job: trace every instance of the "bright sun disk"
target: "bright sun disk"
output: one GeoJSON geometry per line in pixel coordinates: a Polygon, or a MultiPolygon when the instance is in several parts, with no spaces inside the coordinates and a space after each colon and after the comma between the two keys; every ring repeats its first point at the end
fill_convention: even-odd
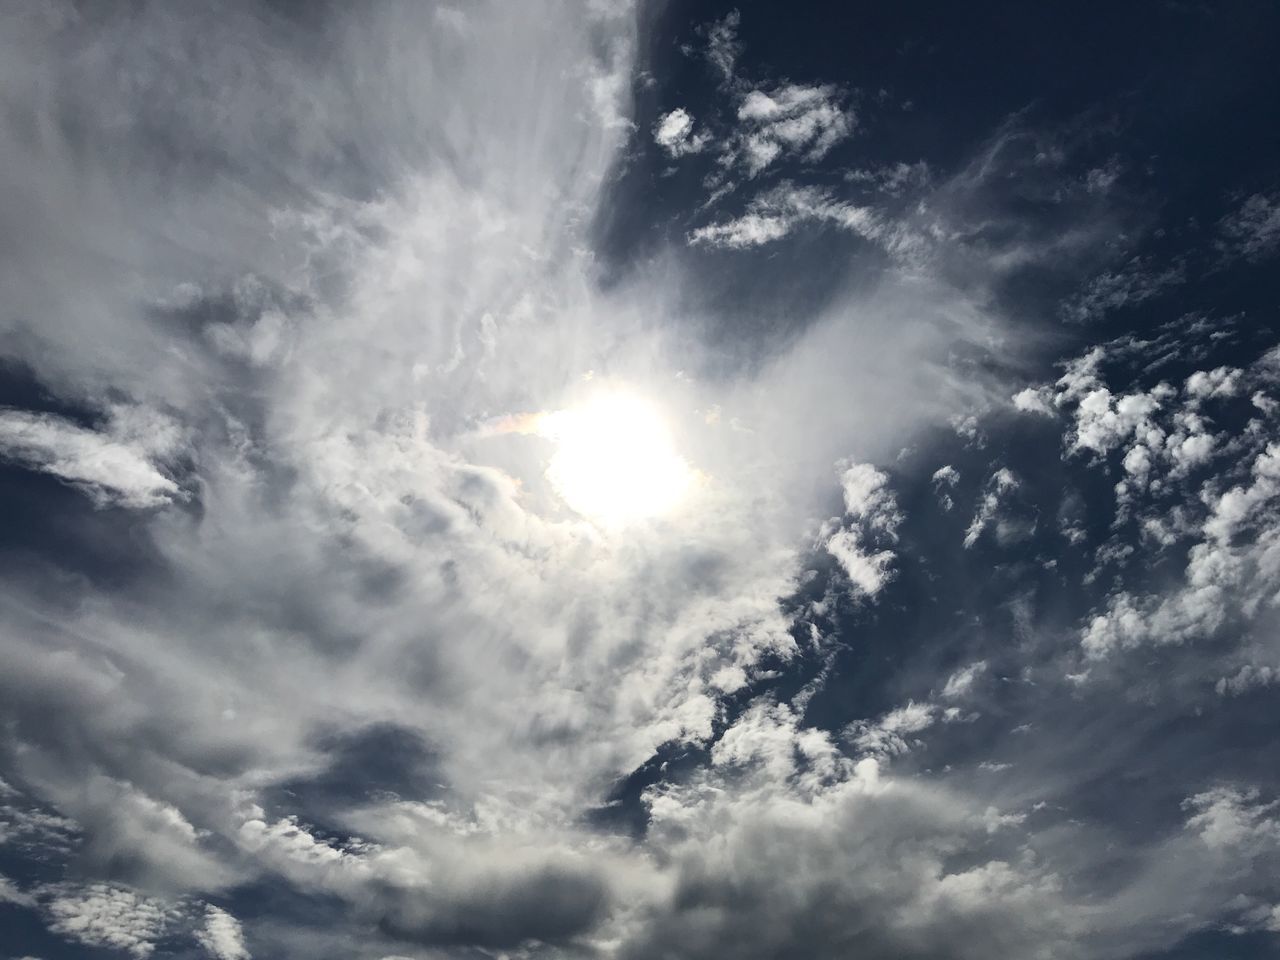
{"type": "Polygon", "coordinates": [[[696,473],[677,452],[671,435],[657,409],[634,395],[614,392],[599,395],[579,406],[542,416],[537,432],[557,443],[546,474],[558,494],[572,510],[603,525],[614,527],[667,513],[677,505],[692,484],[696,473]]]}

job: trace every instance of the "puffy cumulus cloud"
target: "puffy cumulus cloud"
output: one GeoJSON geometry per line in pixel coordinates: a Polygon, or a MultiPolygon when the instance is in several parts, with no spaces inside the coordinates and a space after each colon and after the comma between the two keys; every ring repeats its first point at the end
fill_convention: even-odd
{"type": "Polygon", "coordinates": [[[163,506],[189,496],[166,471],[166,465],[185,449],[180,427],[169,417],[141,408],[116,405],[111,408],[104,429],[95,431],[57,415],[12,409],[0,409],[0,457],[52,475],[85,491],[97,504],[139,508],[163,506]]]}
{"type": "Polygon", "coordinates": [[[894,494],[888,487],[888,476],[872,465],[855,463],[845,468],[840,477],[846,514],[858,521],[864,523],[871,529],[893,535],[902,520],[894,494]]]}
{"type": "Polygon", "coordinates": [[[1270,256],[1280,245],[1280,198],[1275,195],[1253,194],[1244,200],[1237,209],[1223,217],[1218,226],[1219,236],[1216,242],[1217,249],[1224,258],[1243,258],[1253,261],[1260,261],[1270,256]]]}
{"type": "Polygon", "coordinates": [[[1240,369],[1221,366],[1207,371],[1196,371],[1185,380],[1184,390],[1190,404],[1195,404],[1202,400],[1230,397],[1238,394],[1243,373],[1240,369]]]}
{"type": "Polygon", "coordinates": [[[924,731],[933,725],[937,717],[937,710],[932,704],[911,702],[895,709],[873,722],[857,721],[845,733],[860,752],[874,756],[890,757],[908,752],[913,744],[912,735],[924,731]]]}
{"type": "Polygon", "coordinates": [[[701,152],[706,146],[711,136],[705,132],[695,134],[693,117],[683,108],[677,108],[661,116],[655,125],[653,133],[654,141],[660,146],[673,158],[688,154],[701,152]]]}
{"type": "MultiPolygon", "coordinates": [[[[1070,852],[1100,841],[1078,825],[1059,827],[1070,836],[1065,842],[1028,836],[1028,817],[915,777],[895,777],[878,758],[844,756],[825,733],[805,727],[791,707],[758,700],[727,731],[710,767],[682,783],[657,785],[646,793],[650,814],[648,841],[671,866],[671,885],[666,894],[637,911],[622,956],[839,957],[853,951],[869,957],[1123,956],[1173,942],[1191,928],[1179,910],[1224,909],[1228,898],[1213,886],[1237,867],[1202,844],[1198,823],[1164,838],[1151,851],[1127,852],[1126,877],[1106,898],[1088,896],[1074,881],[1071,864],[1083,862],[1070,852]]],[[[912,703],[882,719],[904,731],[927,726],[928,708],[912,703]]]]}
{"type": "Polygon", "coordinates": [[[68,887],[55,889],[45,908],[49,918],[49,929],[60,936],[88,946],[109,948],[126,952],[138,960],[145,960],[154,953],[157,940],[163,935],[171,917],[171,910],[163,902],[142,896],[130,890],[106,884],[94,884],[83,888],[68,887]]]}
{"type": "MultiPolygon", "coordinates": [[[[1215,366],[1189,373],[1180,388],[1166,381],[1119,393],[1113,382],[1165,349],[1161,341],[1123,338],[1093,348],[1068,363],[1056,384],[1030,387],[1015,396],[1015,406],[1024,412],[1064,414],[1069,424],[1063,438],[1064,457],[1086,455],[1090,467],[1118,472],[1111,537],[1098,548],[1095,578],[1104,564],[1133,554],[1120,532],[1136,525],[1140,536],[1158,550],[1185,550],[1184,574],[1170,589],[1153,592],[1119,586],[1108,595],[1102,608],[1087,618],[1080,638],[1085,655],[1096,660],[1123,649],[1212,639],[1229,627],[1241,629],[1273,606],[1276,589],[1277,451],[1270,439],[1273,408],[1269,402],[1276,383],[1269,352],[1247,367],[1215,366]],[[1252,394],[1253,415],[1229,428],[1220,427],[1219,410],[1252,394]]],[[[1233,691],[1233,680],[1223,677],[1219,692],[1233,691]]],[[[1247,633],[1237,644],[1248,647],[1247,633]]],[[[1239,683],[1250,683],[1245,670],[1239,683]]]]}
{"type": "Polygon", "coordinates": [[[807,161],[819,160],[852,132],[854,125],[853,113],[843,106],[840,92],[832,86],[810,86],[784,84],[767,92],[760,89],[752,90],[743,97],[736,115],[742,125],[731,151],[739,157],[748,177],[753,177],[783,157],[797,156],[807,161]]]}
{"type": "Polygon", "coordinates": [[[1052,397],[1052,392],[1042,388],[1027,387],[1020,391],[1011,398],[1015,409],[1021,412],[1041,414],[1047,416],[1054,416],[1054,411],[1051,405],[1052,397]]]}
{"type": "Polygon", "coordinates": [[[1273,445],[1261,452],[1252,463],[1253,481],[1247,486],[1237,485],[1215,496],[1211,487],[1206,491],[1209,511],[1201,526],[1204,539],[1190,547],[1183,584],[1166,595],[1135,596],[1123,591],[1111,596],[1106,611],[1092,618],[1081,641],[1090,656],[1101,657],[1115,649],[1150,644],[1173,644],[1211,637],[1229,623],[1254,617],[1261,606],[1273,604],[1278,571],[1274,538],[1280,519],[1274,504],[1280,492],[1280,448],[1273,445]]]}
{"type": "Polygon", "coordinates": [[[1280,670],[1267,665],[1256,666],[1251,664],[1244,664],[1235,674],[1219,678],[1215,685],[1216,692],[1220,695],[1238,696],[1252,689],[1269,686],[1280,681],[1280,670]]]}
{"type": "Polygon", "coordinates": [[[203,925],[196,934],[196,939],[209,955],[217,960],[251,960],[251,955],[246,946],[239,921],[229,913],[213,905],[206,905],[204,921],[203,925]]]}
{"type": "Polygon", "coordinates": [[[240,830],[239,844],[302,889],[321,891],[346,903],[355,918],[376,925],[397,940],[439,947],[475,946],[507,950],[531,941],[549,944],[572,944],[596,930],[620,905],[617,900],[651,896],[655,880],[651,866],[628,856],[625,845],[602,838],[586,850],[565,824],[531,823],[528,816],[496,796],[469,816],[415,800],[369,805],[349,813],[347,820],[381,839],[378,843],[351,838],[340,842],[322,839],[293,817],[270,822],[261,818],[261,808],[250,811],[240,830]]]}
{"type": "MultiPolygon", "coordinates": [[[[1028,812],[1004,809],[921,777],[894,777],[884,759],[845,757],[825,733],[804,727],[794,709],[769,701],[756,701],[727,731],[710,767],[682,783],[649,788],[649,841],[672,864],[671,890],[638,913],[623,956],[811,956],[956,957],[1003,955],[1034,957],[1130,956],[1174,943],[1199,925],[1193,915],[1250,916],[1255,927],[1263,923],[1268,868],[1276,849],[1273,810],[1252,791],[1223,788],[1196,794],[1185,803],[1186,820],[1147,846],[1118,846],[1076,822],[1036,832],[1028,812]],[[1092,869],[1094,844],[1106,845],[1123,864],[1103,893],[1090,893],[1073,871],[1092,869]]],[[[932,710],[911,702],[873,725],[903,734],[929,727],[932,710]]],[[[1012,764],[986,762],[981,769],[1007,772],[1012,764]]]]}
{"type": "Polygon", "coordinates": [[[1250,857],[1273,855],[1280,849],[1280,822],[1273,815],[1279,803],[1261,803],[1257,789],[1227,785],[1213,788],[1188,798],[1183,805],[1189,814],[1185,828],[1194,834],[1208,847],[1215,850],[1235,849],[1250,857]]]}
{"type": "Polygon", "coordinates": [[[889,476],[869,464],[851,464],[843,472],[841,477],[847,522],[825,538],[825,548],[837,561],[859,595],[873,597],[880,592],[892,577],[893,550],[877,547],[896,542],[898,528],[903,519],[893,492],[888,487],[889,476]]]}

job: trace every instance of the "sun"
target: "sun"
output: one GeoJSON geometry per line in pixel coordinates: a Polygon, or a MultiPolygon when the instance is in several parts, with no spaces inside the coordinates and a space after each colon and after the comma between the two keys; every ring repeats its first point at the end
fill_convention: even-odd
{"type": "Polygon", "coordinates": [[[579,406],[541,416],[537,432],[556,443],[546,474],[557,494],[572,510],[602,526],[615,528],[669,513],[682,501],[695,481],[696,473],[680,455],[665,421],[655,406],[630,392],[614,391],[599,393],[579,406]]]}

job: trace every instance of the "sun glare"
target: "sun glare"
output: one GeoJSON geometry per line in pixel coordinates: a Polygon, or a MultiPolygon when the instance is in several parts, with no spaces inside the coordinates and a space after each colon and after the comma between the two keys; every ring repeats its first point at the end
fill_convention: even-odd
{"type": "Polygon", "coordinates": [[[604,526],[615,527],[668,513],[679,503],[692,484],[696,473],[677,452],[671,435],[659,412],[650,404],[632,394],[615,392],[600,394],[580,406],[544,415],[537,431],[557,444],[546,474],[560,497],[572,510],[604,526]]]}

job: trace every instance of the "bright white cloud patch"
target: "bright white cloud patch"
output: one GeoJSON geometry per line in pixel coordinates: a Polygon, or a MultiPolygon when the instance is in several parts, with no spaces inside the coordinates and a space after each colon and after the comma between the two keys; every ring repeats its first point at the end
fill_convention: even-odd
{"type": "Polygon", "coordinates": [[[888,476],[869,464],[853,464],[846,468],[841,477],[846,514],[850,521],[833,533],[825,542],[826,550],[836,559],[858,593],[870,597],[877,595],[893,577],[892,566],[895,554],[891,549],[876,549],[876,545],[894,542],[903,518],[898,509],[896,498],[888,486],[888,476]]]}
{"type": "Polygon", "coordinates": [[[694,133],[694,121],[690,114],[681,107],[661,116],[654,129],[654,140],[660,146],[673,158],[702,151],[710,139],[708,133],[694,133]]]}
{"type": "Polygon", "coordinates": [[[833,86],[809,86],[786,84],[767,91],[758,89],[745,94],[736,115],[743,125],[739,148],[748,176],[756,176],[781,156],[797,154],[810,161],[819,160],[838,143],[850,135],[854,126],[853,114],[842,106],[840,93],[833,86]]]}
{"type": "Polygon", "coordinates": [[[98,503],[140,508],[161,506],[185,497],[176,482],[160,470],[157,462],[176,453],[182,441],[178,426],[166,417],[135,408],[117,406],[113,408],[105,431],[90,430],[59,416],[15,410],[0,410],[0,456],[53,475],[82,489],[98,503]]]}
{"type": "Polygon", "coordinates": [[[162,902],[139,895],[126,889],[105,884],[95,884],[82,889],[66,888],[58,890],[46,906],[50,930],[70,940],[91,946],[111,948],[125,952],[137,960],[145,960],[154,953],[156,942],[164,932],[169,918],[167,908],[162,902]]]}
{"type": "Polygon", "coordinates": [[[214,960],[251,960],[251,955],[246,947],[239,921],[229,913],[212,905],[206,905],[203,927],[196,933],[196,938],[201,945],[214,960]]]}

